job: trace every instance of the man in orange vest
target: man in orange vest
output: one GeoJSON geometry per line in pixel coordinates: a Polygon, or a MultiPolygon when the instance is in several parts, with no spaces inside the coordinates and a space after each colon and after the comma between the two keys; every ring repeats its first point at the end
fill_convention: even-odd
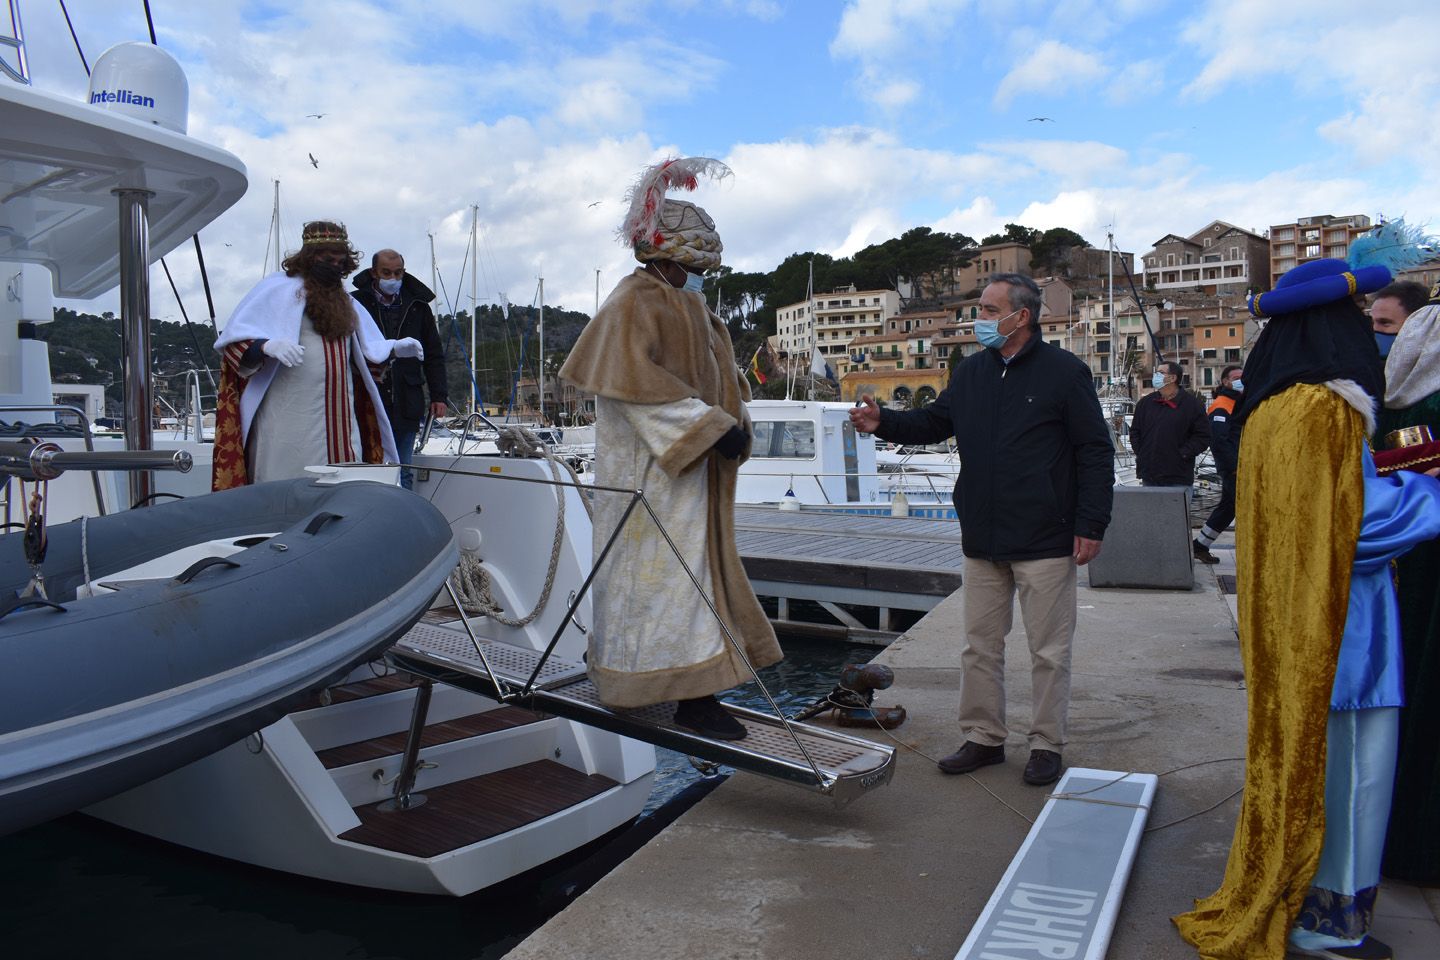
{"type": "Polygon", "coordinates": [[[1224,368],[1214,399],[1207,409],[1209,421],[1213,458],[1221,480],[1221,498],[1193,542],[1193,552],[1195,559],[1208,564],[1218,563],[1218,558],[1208,549],[1230,525],[1235,518],[1235,483],[1239,444],[1239,429],[1231,430],[1230,423],[1243,397],[1242,367],[1234,365],[1224,368]]]}

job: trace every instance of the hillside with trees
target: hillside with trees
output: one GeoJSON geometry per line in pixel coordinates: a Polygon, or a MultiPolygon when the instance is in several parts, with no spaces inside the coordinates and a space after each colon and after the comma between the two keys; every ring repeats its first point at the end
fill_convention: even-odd
{"type": "MultiPolygon", "coordinates": [[[[958,270],[970,263],[981,245],[1008,241],[1029,245],[1034,269],[1067,276],[1071,252],[1091,246],[1078,234],[1063,227],[1043,231],[1008,223],[1003,231],[978,243],[969,236],[917,227],[841,259],[817,252],[794,252],[768,272],[737,272],[725,265],[705,280],[704,295],[727,324],[739,361],[748,362],[767,336],[775,334],[777,307],[805,300],[813,279],[813,291],[827,291],[853,284],[858,289],[897,289],[907,284],[913,300],[924,300],[952,287],[958,270]]],[[[487,403],[507,403],[516,377],[537,377],[539,307],[485,304],[475,312],[475,338],[478,342],[474,374],[479,395],[487,403]]],[[[118,411],[121,389],[119,320],[112,314],[90,315],[57,307],[54,323],[39,325],[38,336],[50,343],[53,380],[105,385],[107,404],[118,411]]],[[[151,320],[153,371],[157,395],[176,409],[181,409],[188,372],[208,366],[217,379],[214,335],[208,325],[151,320]]],[[[470,315],[462,309],[455,316],[437,315],[439,333],[444,344],[452,403],[464,407],[470,394],[470,315]]],[[[590,315],[547,305],[544,318],[546,378],[554,376],[590,315]]],[[[209,379],[202,377],[202,390],[210,392],[209,379]]],[[[757,392],[775,393],[775,387],[757,392]]]]}

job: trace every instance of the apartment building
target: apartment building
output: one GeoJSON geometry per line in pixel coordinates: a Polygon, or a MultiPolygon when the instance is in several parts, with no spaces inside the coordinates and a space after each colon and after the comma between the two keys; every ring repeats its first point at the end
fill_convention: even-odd
{"type": "Polygon", "coordinates": [[[884,322],[899,313],[901,296],[894,290],[857,290],[853,284],[823,294],[818,293],[808,300],[778,308],[776,314],[779,349],[784,357],[809,357],[813,343],[840,376],[848,368],[848,346],[855,337],[878,334],[882,331],[884,322]]]}
{"type": "Polygon", "coordinates": [[[1270,285],[1271,247],[1265,236],[1217,219],[1189,236],[1170,234],[1156,242],[1153,249],[1142,258],[1145,287],[1162,295],[1184,292],[1194,292],[1215,295],[1243,295],[1252,291],[1268,289],[1270,285]]]}
{"type": "Polygon", "coordinates": [[[1272,225],[1269,230],[1269,247],[1271,286],[1285,273],[1303,263],[1322,258],[1346,258],[1352,240],[1371,229],[1372,225],[1369,216],[1357,215],[1342,216],[1318,215],[1301,218],[1293,223],[1272,225]]]}
{"type": "Polygon", "coordinates": [[[854,338],[850,343],[847,370],[841,380],[841,399],[852,400],[868,393],[893,405],[907,406],[914,402],[920,406],[933,399],[948,381],[948,365],[959,329],[953,312],[947,310],[901,314],[886,321],[883,332],[854,338]]]}

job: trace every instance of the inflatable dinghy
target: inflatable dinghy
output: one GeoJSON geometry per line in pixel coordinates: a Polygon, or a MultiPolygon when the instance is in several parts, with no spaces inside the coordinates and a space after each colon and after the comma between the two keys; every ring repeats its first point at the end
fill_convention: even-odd
{"type": "MultiPolygon", "coordinates": [[[[163,775],[257,731],[295,707],[306,695],[387,648],[422,616],[459,559],[446,520],[429,502],[402,489],[368,481],[328,483],[304,479],[257,485],[51,527],[43,571],[48,600],[0,600],[0,651],[0,673],[6,689],[0,700],[0,835],[74,810],[163,775]]],[[[0,599],[20,595],[32,579],[19,532],[0,538],[0,599]]]]}

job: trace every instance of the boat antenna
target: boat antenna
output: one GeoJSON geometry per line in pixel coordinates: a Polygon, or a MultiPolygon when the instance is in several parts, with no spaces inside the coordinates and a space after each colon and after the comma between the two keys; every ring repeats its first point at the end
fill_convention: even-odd
{"type": "Polygon", "coordinates": [[[76,50],[81,60],[87,76],[90,74],[90,69],[67,9],[64,0],[60,0],[60,6],[70,32],[76,50]]]}
{"type": "Polygon", "coordinates": [[[143,5],[147,23],[151,45],[158,45],[154,25],[153,18],[151,13],[149,0],[143,0],[143,5]]]}

